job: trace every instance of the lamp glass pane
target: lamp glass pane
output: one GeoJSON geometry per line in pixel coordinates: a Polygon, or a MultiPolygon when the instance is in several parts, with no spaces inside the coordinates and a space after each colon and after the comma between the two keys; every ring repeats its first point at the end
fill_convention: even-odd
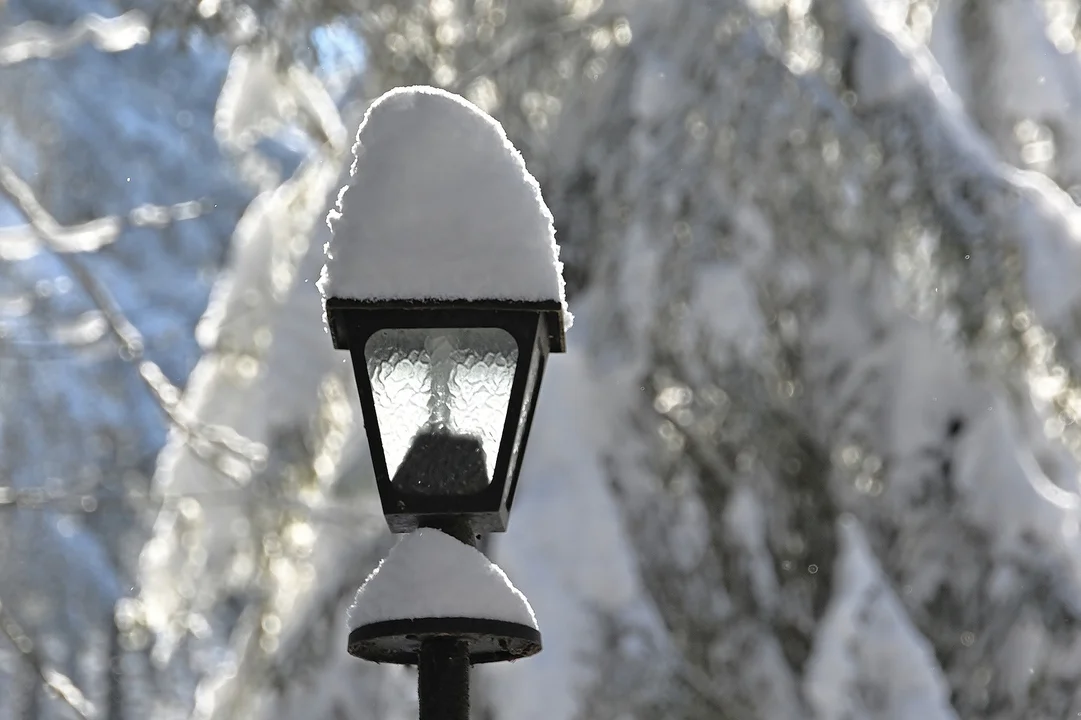
{"type": "Polygon", "coordinates": [[[526,377],[523,402],[519,411],[517,426],[514,437],[508,469],[508,473],[513,473],[521,454],[527,420],[533,401],[534,388],[536,384],[540,361],[540,353],[535,342],[529,361],[529,366],[526,377]]]}
{"type": "Polygon", "coordinates": [[[388,474],[400,491],[429,495],[461,495],[481,491],[491,482],[506,418],[518,355],[518,344],[508,332],[499,328],[429,328],[420,329],[383,329],[372,334],[365,347],[365,355],[388,474]]]}

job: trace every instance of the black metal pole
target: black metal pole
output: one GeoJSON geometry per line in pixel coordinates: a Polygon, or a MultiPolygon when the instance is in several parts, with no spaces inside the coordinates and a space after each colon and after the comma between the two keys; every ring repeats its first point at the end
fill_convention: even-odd
{"type": "Polygon", "coordinates": [[[418,665],[419,720],[469,720],[470,711],[469,688],[470,663],[467,644],[463,640],[448,637],[427,639],[422,643],[418,665]]]}
{"type": "Polygon", "coordinates": [[[474,532],[471,523],[461,518],[445,517],[438,518],[426,519],[421,521],[421,526],[437,529],[459,540],[459,541],[472,547],[477,547],[478,535],[474,532]]]}
{"type": "MultiPolygon", "coordinates": [[[[466,641],[452,637],[440,637],[423,640],[418,659],[418,682],[419,720],[470,720],[470,673],[471,665],[466,641]]],[[[421,524],[438,529],[466,544],[475,547],[478,539],[469,522],[458,518],[434,518],[421,524]]]]}

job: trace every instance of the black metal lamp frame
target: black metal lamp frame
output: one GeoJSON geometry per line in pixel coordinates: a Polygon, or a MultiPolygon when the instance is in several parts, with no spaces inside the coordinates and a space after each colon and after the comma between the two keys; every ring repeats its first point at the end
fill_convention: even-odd
{"type": "Polygon", "coordinates": [[[451,638],[463,642],[470,665],[515,660],[531,656],[541,650],[541,634],[534,628],[513,622],[461,617],[434,617],[377,622],[351,630],[348,640],[348,651],[352,656],[379,663],[417,665],[425,643],[436,639],[451,638]]]}
{"type": "Polygon", "coordinates": [[[420,527],[438,527],[465,541],[467,535],[505,531],[547,358],[548,352],[565,352],[565,340],[562,310],[559,302],[465,301],[361,301],[330,297],[326,301],[327,319],[335,349],[349,349],[359,390],[364,422],[383,511],[392,532],[408,532],[420,527]],[[387,467],[364,350],[369,337],[381,329],[499,328],[510,334],[518,345],[518,359],[491,483],[482,491],[466,495],[440,495],[403,492],[392,482],[387,467]]]}
{"type": "Polygon", "coordinates": [[[517,660],[541,652],[541,639],[539,631],[532,627],[513,622],[461,617],[435,617],[378,622],[356,628],[349,635],[348,652],[355,657],[376,662],[418,666],[419,720],[468,720],[470,713],[470,667],[475,664],[517,660]]]}

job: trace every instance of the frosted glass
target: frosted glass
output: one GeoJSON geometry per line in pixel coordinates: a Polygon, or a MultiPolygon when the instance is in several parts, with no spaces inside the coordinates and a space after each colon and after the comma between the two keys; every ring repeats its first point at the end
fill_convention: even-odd
{"type": "Polygon", "coordinates": [[[509,333],[499,328],[389,329],[375,332],[366,343],[365,354],[388,473],[400,490],[425,494],[467,494],[481,490],[491,482],[506,417],[518,354],[517,344],[509,333]]]}

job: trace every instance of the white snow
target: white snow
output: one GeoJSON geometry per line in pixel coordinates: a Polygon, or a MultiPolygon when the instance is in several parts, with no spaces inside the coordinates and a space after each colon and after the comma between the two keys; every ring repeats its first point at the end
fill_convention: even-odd
{"type": "Polygon", "coordinates": [[[631,106],[637,117],[646,122],[655,123],[663,121],[672,107],[679,103],[681,93],[685,91],[681,86],[678,72],[665,60],[650,55],[643,63],[643,68],[635,75],[635,84],[632,90],[631,106]]]}
{"type": "Polygon", "coordinates": [[[927,45],[951,89],[961,98],[967,101],[971,98],[971,90],[969,74],[966,64],[965,51],[962,44],[960,10],[961,0],[940,0],[937,11],[934,16],[931,32],[927,45]]]}
{"type": "MultiPolygon", "coordinates": [[[[177,411],[211,433],[227,428],[265,449],[278,434],[309,423],[320,407],[319,387],[332,373],[351,383],[351,371],[321,333],[315,290],[295,276],[298,272],[314,279],[321,253],[296,240],[313,234],[317,242],[322,224],[317,222],[338,180],[336,168],[315,158],[299,168],[293,179],[253,201],[235,228],[231,265],[216,282],[209,306],[195,334],[206,351],[192,372],[177,411]]],[[[167,657],[186,630],[173,619],[188,612],[211,613],[246,549],[236,532],[237,508],[227,503],[194,503],[200,521],[186,526],[179,508],[166,504],[156,521],[153,539],[146,545],[140,561],[140,597],[155,635],[157,657],[167,657]],[[182,589],[190,582],[199,590],[185,595],[182,589]],[[190,553],[184,542],[197,544],[200,552],[190,553]]],[[[207,462],[208,443],[195,440],[177,428],[159,455],[154,481],[156,492],[199,497],[250,482],[254,467],[225,453],[214,453],[214,462],[207,462]]]]}
{"type": "MultiPolygon", "coordinates": [[[[623,527],[618,507],[607,484],[606,447],[614,440],[607,435],[618,415],[621,393],[611,385],[612,375],[597,376],[583,345],[592,332],[588,326],[579,330],[567,353],[550,357],[507,532],[495,538],[493,556],[512,572],[543,620],[544,651],[523,663],[497,663],[481,669],[484,686],[498,710],[498,717],[519,720],[570,720],[581,715],[582,693],[587,691],[596,674],[596,656],[604,651],[597,613],[639,617],[646,602],[638,582],[634,556],[623,527]]],[[[592,316],[589,299],[577,304],[579,320],[589,324],[592,316]]]]}
{"type": "Polygon", "coordinates": [[[525,596],[514,587],[504,572],[479,551],[438,530],[423,528],[402,537],[359,589],[348,612],[349,628],[391,620],[436,617],[462,617],[508,621],[537,628],[536,618],[525,596]]]}
{"type": "Polygon", "coordinates": [[[1046,538],[1049,547],[1061,543],[1063,530],[1072,519],[1075,523],[1081,500],[1077,494],[1058,487],[1042,470],[1032,452],[1017,436],[1005,401],[989,395],[987,411],[973,418],[972,427],[958,447],[956,466],[958,487],[968,501],[965,513],[985,527],[996,528],[991,544],[1006,555],[1020,543],[1026,532],[1046,538]]]}
{"type": "Polygon", "coordinates": [[[872,717],[894,720],[921,718],[928,720],[953,720],[956,716],[949,704],[949,690],[930,645],[913,626],[902,604],[889,586],[858,522],[853,518],[845,518],[839,523],[840,552],[834,596],[818,631],[815,647],[807,667],[805,689],[815,716],[823,718],[872,717]],[[866,686],[881,690],[869,703],[860,690],[866,686]]]}
{"type": "MultiPolygon", "coordinates": [[[[1031,303],[1039,321],[1052,329],[1071,328],[1072,314],[1081,302],[1081,284],[1072,281],[1081,267],[1081,211],[1067,193],[1039,173],[1021,171],[1002,162],[989,140],[975,125],[927,49],[885,29],[875,18],[874,4],[865,0],[849,0],[854,30],[860,37],[856,84],[862,106],[888,102],[898,105],[922,102],[924,93],[929,92],[936,102],[925,121],[936,130],[938,149],[955,154],[953,165],[968,174],[1002,183],[1004,201],[1016,201],[1015,210],[1006,216],[1011,237],[1019,238],[1017,245],[1024,254],[1026,299],[1031,303]]],[[[1041,84],[1037,72],[1051,72],[1033,58],[1025,67],[1027,74],[1006,77],[1016,69],[1008,59],[1001,83],[1010,87],[1010,95],[1021,84],[1028,84],[1031,94],[1025,92],[1019,111],[1029,104],[1048,113],[1058,112],[1074,100],[1041,84]]],[[[1013,17],[1009,12],[1023,13],[1012,0],[994,5],[998,11],[995,22],[1001,29],[1015,21],[1025,29],[1032,18],[1013,17]]],[[[1038,61],[1047,64],[1060,54],[1052,48],[1050,56],[1038,61]]],[[[1076,72],[1074,59],[1062,72],[1076,72]]],[[[1067,129],[1077,123],[1065,122],[1056,123],[1067,129]]]]}
{"type": "Polygon", "coordinates": [[[729,539],[736,546],[740,547],[748,556],[748,574],[755,600],[764,608],[773,611],[781,592],[769,549],[767,535],[768,514],[760,499],[748,485],[741,485],[734,490],[732,499],[725,511],[725,524],[729,539]]]}
{"type": "Polygon", "coordinates": [[[539,186],[497,122],[461,97],[430,87],[409,87],[389,91],[372,104],[358,130],[350,183],[340,191],[338,207],[327,216],[333,236],[326,249],[327,261],[320,284],[324,296],[365,300],[410,299],[565,301],[552,215],[544,203],[539,186]]]}
{"type": "Polygon", "coordinates": [[[0,66],[11,65],[35,58],[54,58],[67,53],[85,42],[91,42],[96,49],[106,52],[121,52],[146,43],[150,37],[149,21],[144,12],[133,10],[115,17],[108,18],[92,13],[84,16],[65,29],[55,29],[38,22],[27,22],[9,29],[0,38],[0,66]]]}
{"type": "Polygon", "coordinates": [[[1022,0],[1000,0],[988,6],[987,14],[991,25],[991,35],[997,55],[996,61],[990,69],[990,82],[995,86],[997,110],[1012,121],[1023,118],[1065,120],[1076,119],[1075,103],[1081,99],[1081,66],[1068,54],[1058,51],[1048,36],[1048,19],[1040,4],[1022,0]]]}
{"type": "Polygon", "coordinates": [[[1039,319],[1050,326],[1069,328],[1081,299],[1081,285],[1075,281],[1081,271],[1081,210],[1066,193],[1045,176],[1034,172],[1012,171],[1009,178],[1018,190],[1021,200],[1012,216],[1016,236],[1028,240],[1020,245],[1024,259],[1024,275],[1027,297],[1039,319]]]}
{"type": "Polygon", "coordinates": [[[290,125],[298,116],[319,129],[319,133],[333,148],[343,150],[347,147],[348,132],[325,85],[314,75],[294,65],[287,73],[279,73],[279,59],[275,51],[267,49],[255,50],[240,48],[233,54],[214,114],[215,135],[224,145],[234,150],[249,148],[261,138],[281,134],[296,140],[302,136],[297,133],[290,134],[290,125]]]}
{"type": "MultiPolygon", "coordinates": [[[[859,43],[856,47],[857,60],[854,64],[853,84],[857,90],[861,105],[869,108],[887,102],[911,92],[919,83],[921,73],[916,68],[918,55],[900,38],[891,38],[881,33],[864,30],[859,37],[859,43]]],[[[857,11],[854,17],[861,18],[857,11]]]]}
{"type": "Polygon", "coordinates": [[[693,330],[708,329],[709,333],[711,356],[720,360],[727,360],[733,356],[752,364],[768,340],[768,330],[760,313],[755,282],[746,269],[739,264],[722,262],[704,266],[696,277],[690,305],[696,314],[693,330]]]}

